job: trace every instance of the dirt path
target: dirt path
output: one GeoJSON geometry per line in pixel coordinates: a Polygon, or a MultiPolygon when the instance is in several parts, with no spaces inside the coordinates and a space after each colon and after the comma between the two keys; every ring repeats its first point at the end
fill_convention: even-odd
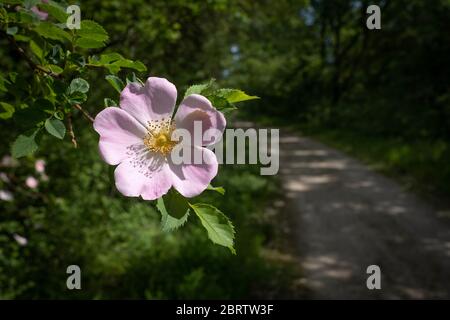
{"type": "Polygon", "coordinates": [[[406,192],[395,182],[372,171],[357,161],[339,152],[313,140],[292,135],[286,135],[281,132],[280,145],[280,171],[286,196],[282,210],[287,210],[292,223],[297,250],[305,279],[304,283],[312,292],[312,298],[354,299],[365,298],[450,298],[450,231],[449,224],[439,217],[439,213],[413,195],[406,192]],[[366,286],[366,268],[373,264],[381,266],[381,290],[368,290],[366,286]]]}
{"type": "MultiPolygon", "coordinates": [[[[394,181],[374,172],[364,165],[346,155],[313,140],[280,131],[280,174],[286,198],[277,204],[290,227],[297,257],[304,277],[300,281],[314,299],[390,299],[407,298],[411,299],[450,298],[450,226],[448,218],[403,189],[394,181]],[[378,265],[381,270],[381,290],[369,290],[366,286],[367,275],[366,270],[369,265],[378,265]]],[[[236,127],[254,127],[250,124],[241,122],[236,127]]]]}

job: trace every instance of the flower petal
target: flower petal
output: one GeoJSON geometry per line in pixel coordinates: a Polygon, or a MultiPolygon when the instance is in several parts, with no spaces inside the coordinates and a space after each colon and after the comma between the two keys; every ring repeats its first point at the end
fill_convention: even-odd
{"type": "Polygon", "coordinates": [[[189,164],[183,164],[179,165],[175,164],[169,159],[168,163],[171,171],[172,171],[172,179],[174,188],[181,194],[186,197],[193,197],[198,195],[204,191],[210,183],[213,178],[217,175],[218,169],[218,164],[216,156],[211,150],[201,147],[195,146],[191,146],[191,154],[194,155],[195,150],[202,153],[203,160],[201,164],[194,164],[193,161],[189,164]]]}
{"type": "Polygon", "coordinates": [[[176,128],[185,129],[191,133],[192,137],[191,143],[195,145],[199,145],[200,141],[197,143],[194,139],[194,121],[200,121],[202,125],[201,135],[202,135],[201,145],[206,146],[211,145],[220,140],[220,138],[226,126],[226,121],[224,115],[213,107],[210,101],[204,96],[196,94],[191,94],[182,101],[175,117],[176,128]],[[213,129],[217,130],[217,134],[204,139],[203,134],[209,129],[213,129]]]}
{"type": "Polygon", "coordinates": [[[111,107],[103,110],[96,117],[94,123],[94,128],[100,135],[99,147],[100,153],[103,158],[108,164],[113,165],[119,164],[123,160],[129,156],[127,154],[129,146],[143,144],[143,138],[146,134],[146,129],[130,115],[122,109],[115,107],[111,107]]]}
{"type": "Polygon", "coordinates": [[[123,161],[115,170],[115,184],[120,193],[126,196],[133,197],[141,196],[145,200],[155,200],[168,192],[172,185],[171,173],[165,159],[157,155],[145,152],[130,158],[123,161]]]}
{"type": "Polygon", "coordinates": [[[134,117],[146,127],[149,120],[159,120],[159,119],[171,116],[176,102],[177,94],[176,87],[169,81],[163,78],[149,77],[144,86],[138,83],[131,83],[127,85],[121,93],[120,102],[120,107],[134,117]]]}

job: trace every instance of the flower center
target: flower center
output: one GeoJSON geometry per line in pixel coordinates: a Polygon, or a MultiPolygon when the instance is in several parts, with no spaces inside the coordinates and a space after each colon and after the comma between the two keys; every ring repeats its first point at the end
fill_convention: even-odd
{"type": "Polygon", "coordinates": [[[171,138],[172,134],[175,129],[175,124],[172,122],[170,117],[168,118],[164,118],[160,120],[148,121],[147,134],[144,138],[144,144],[150,151],[159,153],[165,156],[170,153],[173,148],[178,144],[178,141],[173,141],[171,138]]]}

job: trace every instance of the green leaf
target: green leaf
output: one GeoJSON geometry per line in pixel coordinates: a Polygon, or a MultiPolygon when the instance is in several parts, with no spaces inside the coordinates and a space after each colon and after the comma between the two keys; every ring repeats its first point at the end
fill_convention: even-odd
{"type": "Polygon", "coordinates": [[[66,63],[62,61],[66,59],[65,58],[64,52],[62,48],[59,44],[55,44],[54,47],[53,45],[47,54],[46,57],[51,64],[60,64],[61,62],[64,63],[66,63]]]}
{"type": "Polygon", "coordinates": [[[104,42],[91,39],[87,38],[80,38],[75,41],[75,45],[82,48],[89,49],[101,48],[105,46],[105,44],[104,42]]]}
{"type": "Polygon", "coordinates": [[[38,4],[38,7],[49,14],[51,16],[55,18],[58,22],[62,23],[66,23],[69,16],[66,12],[66,10],[59,4],[53,1],[49,1],[46,3],[42,3],[38,4]]]}
{"type": "Polygon", "coordinates": [[[145,71],[148,69],[146,67],[142,62],[138,61],[134,61],[127,59],[121,59],[123,60],[119,60],[111,64],[111,66],[113,66],[121,68],[128,68],[136,70],[140,72],[145,71]]]}
{"type": "Polygon", "coordinates": [[[214,94],[221,97],[225,98],[231,104],[243,101],[251,100],[255,99],[259,99],[259,97],[255,96],[251,96],[245,93],[244,91],[236,89],[220,89],[216,91],[215,90],[214,94]]]}
{"type": "Polygon", "coordinates": [[[117,107],[118,105],[114,100],[109,98],[105,98],[104,101],[104,106],[107,107],[117,107]]]}
{"type": "Polygon", "coordinates": [[[6,32],[8,35],[12,35],[12,36],[16,34],[18,31],[18,27],[16,26],[12,27],[8,27],[6,32]]]}
{"type": "Polygon", "coordinates": [[[11,149],[12,156],[16,158],[22,157],[30,154],[34,152],[38,149],[38,145],[36,142],[37,132],[38,134],[39,130],[38,128],[37,130],[19,135],[13,143],[11,149]]]}
{"type": "Polygon", "coordinates": [[[0,76],[0,91],[2,91],[6,92],[7,90],[7,85],[8,85],[12,83],[7,79],[1,75],[0,76]]]}
{"type": "Polygon", "coordinates": [[[6,4],[16,5],[18,4],[22,4],[23,0],[3,0],[2,2],[6,4]]]}
{"type": "Polygon", "coordinates": [[[208,204],[198,203],[200,204],[190,204],[190,206],[194,211],[199,218],[203,226],[207,230],[208,236],[212,242],[229,248],[232,253],[236,254],[234,247],[234,235],[235,233],[234,228],[230,220],[219,210],[213,206],[208,204]]]}
{"type": "Polygon", "coordinates": [[[30,48],[32,52],[33,52],[41,62],[44,56],[43,51],[39,45],[33,40],[31,40],[29,44],[30,44],[30,48]]]}
{"type": "Polygon", "coordinates": [[[60,67],[56,65],[52,64],[45,66],[45,68],[52,72],[52,73],[57,75],[62,73],[64,70],[60,67]]]}
{"type": "Polygon", "coordinates": [[[47,119],[45,123],[45,128],[47,132],[59,139],[63,139],[65,135],[66,131],[66,129],[64,123],[60,120],[54,118],[52,119],[47,119]]]}
{"type": "Polygon", "coordinates": [[[215,79],[212,79],[207,83],[195,85],[190,86],[186,91],[184,97],[186,97],[192,94],[198,94],[207,95],[210,90],[212,89],[215,82],[215,79]]]}
{"type": "Polygon", "coordinates": [[[116,76],[112,75],[107,75],[105,78],[112,86],[117,92],[121,93],[121,92],[125,86],[122,80],[116,76]]]}
{"type": "Polygon", "coordinates": [[[215,108],[223,113],[229,112],[237,109],[233,104],[229,102],[224,98],[220,96],[214,95],[211,95],[207,96],[208,99],[215,108]]]}
{"type": "Polygon", "coordinates": [[[161,214],[161,227],[164,232],[171,231],[180,227],[185,224],[188,218],[190,209],[187,200],[174,190],[170,190],[167,194],[157,200],[157,207],[161,214]]]}
{"type": "Polygon", "coordinates": [[[95,56],[89,59],[89,63],[94,66],[107,68],[110,73],[117,74],[121,68],[128,68],[136,70],[140,72],[148,70],[142,62],[138,61],[133,61],[125,58],[117,53],[110,53],[108,54],[104,54],[100,56],[100,58],[95,57],[95,56]]]}
{"type": "Polygon", "coordinates": [[[78,53],[73,53],[72,51],[68,57],[68,59],[76,65],[82,67],[84,67],[86,64],[86,60],[84,56],[78,53]]]}
{"type": "Polygon", "coordinates": [[[75,92],[68,97],[67,96],[68,103],[72,105],[76,104],[80,104],[84,103],[87,99],[87,95],[85,93],[79,92],[75,92]]]}
{"type": "Polygon", "coordinates": [[[187,200],[179,193],[175,190],[171,188],[167,194],[163,196],[164,202],[165,200],[166,208],[167,210],[170,215],[176,218],[182,218],[186,213],[189,209],[189,204],[187,200]]]}
{"type": "Polygon", "coordinates": [[[56,119],[63,120],[64,118],[64,113],[61,111],[59,110],[55,112],[54,111],[53,115],[56,119]]]}
{"type": "Polygon", "coordinates": [[[6,119],[4,120],[11,118],[13,115],[15,110],[14,106],[13,106],[9,104],[4,102],[0,102],[0,106],[2,107],[4,111],[2,112],[0,112],[0,119],[6,119]]]}
{"type": "Polygon", "coordinates": [[[89,83],[85,80],[81,78],[76,78],[71,81],[71,82],[68,89],[68,93],[69,95],[76,92],[85,93],[87,93],[89,90],[89,83]]]}
{"type": "Polygon", "coordinates": [[[30,41],[30,37],[23,35],[19,34],[15,34],[14,37],[15,40],[21,42],[28,42],[30,41]]]}
{"type": "Polygon", "coordinates": [[[81,37],[103,42],[107,41],[109,38],[108,34],[102,26],[96,22],[91,20],[82,20],[80,24],[80,28],[81,29],[77,30],[77,35],[81,37]]]}
{"type": "Polygon", "coordinates": [[[99,60],[95,60],[95,59],[89,61],[92,63],[98,62],[97,63],[98,65],[102,65],[109,64],[115,61],[119,60],[124,59],[124,57],[118,53],[114,53],[103,54],[101,55],[99,60]]]}
{"type": "Polygon", "coordinates": [[[53,24],[49,22],[40,22],[34,30],[40,35],[45,38],[56,40],[64,41],[65,40],[70,40],[71,38],[70,34],[53,24]]]}
{"type": "Polygon", "coordinates": [[[224,195],[225,193],[225,189],[222,187],[213,187],[210,183],[207,188],[207,190],[218,192],[219,194],[224,195]]]}
{"type": "Polygon", "coordinates": [[[134,72],[131,72],[133,73],[127,75],[126,80],[127,84],[134,83],[138,83],[142,84],[142,81],[138,78],[134,72]]]}
{"type": "Polygon", "coordinates": [[[20,108],[22,109],[17,108],[14,114],[14,118],[13,118],[17,126],[24,129],[29,129],[44,121],[48,116],[41,107],[36,105],[32,105],[34,106],[29,106],[25,108],[20,108]]]}
{"type": "Polygon", "coordinates": [[[99,48],[104,46],[109,37],[107,33],[103,27],[97,23],[93,21],[89,20],[83,20],[80,24],[80,29],[76,31],[79,37],[76,41],[75,45],[84,48],[99,48]]]}

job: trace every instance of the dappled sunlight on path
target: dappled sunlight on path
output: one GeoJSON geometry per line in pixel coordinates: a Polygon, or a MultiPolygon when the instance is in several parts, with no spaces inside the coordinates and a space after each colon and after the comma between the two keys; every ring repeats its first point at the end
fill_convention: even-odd
{"type": "Polygon", "coordinates": [[[280,209],[288,211],[293,223],[293,229],[304,274],[304,282],[313,292],[313,298],[450,298],[450,229],[447,224],[439,220],[435,211],[414,196],[406,192],[393,181],[373,172],[365,166],[341,153],[310,139],[282,133],[280,140],[280,172],[286,197],[285,205],[280,209]],[[371,264],[379,265],[382,273],[382,290],[368,290],[366,286],[366,268],[371,264]]]}
{"type": "MultiPolygon", "coordinates": [[[[448,219],[393,181],[371,170],[366,166],[342,153],[313,140],[280,130],[280,173],[284,197],[274,203],[274,209],[282,212],[294,240],[296,259],[304,277],[297,281],[307,288],[310,298],[347,299],[450,298],[450,225],[448,219]],[[369,290],[366,286],[367,275],[366,270],[369,265],[378,265],[381,269],[381,290],[369,290]]],[[[247,128],[252,127],[252,123],[240,122],[235,127],[247,128]]]]}

